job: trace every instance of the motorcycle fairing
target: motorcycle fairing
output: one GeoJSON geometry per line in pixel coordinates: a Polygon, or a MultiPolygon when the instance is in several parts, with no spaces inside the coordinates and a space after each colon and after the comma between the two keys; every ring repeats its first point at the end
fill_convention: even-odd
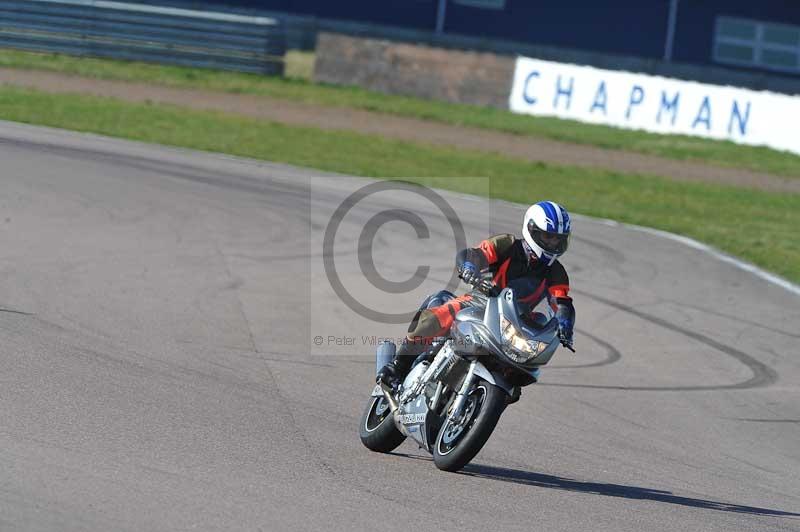
{"type": "Polygon", "coordinates": [[[408,435],[429,453],[431,449],[428,439],[428,427],[429,417],[434,416],[429,409],[424,394],[420,394],[416,399],[409,403],[401,405],[397,417],[398,420],[403,426],[408,435]]]}

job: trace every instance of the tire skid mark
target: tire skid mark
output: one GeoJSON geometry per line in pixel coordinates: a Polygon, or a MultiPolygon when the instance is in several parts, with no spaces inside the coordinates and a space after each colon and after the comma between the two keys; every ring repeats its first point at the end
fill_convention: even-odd
{"type": "Polygon", "coordinates": [[[778,381],[778,373],[770,367],[746,353],[721,343],[707,336],[681,327],[656,316],[631,308],[625,305],[603,297],[585,292],[572,290],[582,296],[599,302],[621,311],[635,316],[645,321],[659,326],[697,341],[729,356],[748,367],[753,374],[752,378],[742,382],[724,385],[666,386],[623,386],[558,383],[539,383],[539,385],[561,387],[566,387],[631,391],[668,391],[673,392],[700,391],[735,390],[749,389],[769,386],[778,381]]]}
{"type": "Polygon", "coordinates": [[[17,310],[5,308],[0,308],[0,313],[8,313],[21,315],[28,316],[32,316],[35,314],[31,313],[17,310]]]}
{"type": "Polygon", "coordinates": [[[613,364],[621,360],[622,356],[621,352],[611,344],[603,340],[596,336],[581,329],[575,329],[582,335],[587,337],[607,350],[607,354],[606,358],[598,362],[576,365],[544,367],[545,370],[570,369],[588,368],[605,366],[613,364]]]}
{"type": "Polygon", "coordinates": [[[266,196],[272,198],[280,197],[282,200],[274,205],[287,205],[287,195],[292,199],[307,203],[310,195],[308,186],[278,183],[220,171],[210,172],[206,169],[186,164],[165,161],[127,154],[119,154],[85,148],[76,148],[52,144],[20,140],[0,137],[0,144],[32,151],[41,154],[42,152],[77,160],[124,166],[149,173],[156,173],[192,182],[266,196]]]}

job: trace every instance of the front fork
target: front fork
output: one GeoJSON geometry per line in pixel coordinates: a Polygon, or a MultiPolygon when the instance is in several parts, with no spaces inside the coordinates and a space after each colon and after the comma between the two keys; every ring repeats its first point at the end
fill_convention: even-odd
{"type": "Polygon", "coordinates": [[[473,360],[470,364],[468,371],[461,386],[448,416],[447,420],[454,424],[462,415],[467,396],[474,383],[476,367],[478,363],[477,360],[473,360]]]}
{"type": "Polygon", "coordinates": [[[389,404],[390,409],[392,416],[398,410],[399,406],[392,392],[392,388],[384,383],[382,381],[379,385],[382,391],[385,398],[389,404]]]}

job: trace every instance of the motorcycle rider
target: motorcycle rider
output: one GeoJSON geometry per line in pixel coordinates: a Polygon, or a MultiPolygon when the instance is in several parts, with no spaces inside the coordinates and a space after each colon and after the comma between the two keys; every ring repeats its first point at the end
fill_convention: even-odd
{"type": "MultiPolygon", "coordinates": [[[[482,280],[484,273],[492,273],[492,283],[500,290],[510,285],[520,301],[533,307],[546,297],[555,310],[559,325],[559,337],[563,345],[572,348],[575,312],[569,292],[569,280],[566,270],[557,259],[566,252],[571,232],[571,221],[568,212],[560,205],[551,201],[541,201],[531,206],[524,215],[521,240],[510,234],[496,235],[481,242],[478,247],[465,249],[458,253],[456,260],[459,277],[466,283],[474,286],[482,280]]],[[[416,358],[428,348],[432,339],[447,334],[458,311],[469,306],[481,305],[486,301],[479,292],[473,292],[454,298],[447,292],[441,292],[428,299],[437,302],[417,312],[409,327],[406,341],[399,348],[393,360],[379,371],[377,380],[394,387],[405,378],[416,358]]]]}

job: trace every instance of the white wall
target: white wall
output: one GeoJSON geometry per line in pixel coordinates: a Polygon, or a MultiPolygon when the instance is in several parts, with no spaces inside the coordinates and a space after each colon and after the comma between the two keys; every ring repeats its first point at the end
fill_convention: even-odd
{"type": "Polygon", "coordinates": [[[655,76],[608,70],[519,57],[517,63],[509,104],[513,112],[535,115],[552,116],[586,122],[660,133],[692,135],[754,145],[763,145],[800,154],[800,97],[731,87],[705,84],[655,76]]]}

